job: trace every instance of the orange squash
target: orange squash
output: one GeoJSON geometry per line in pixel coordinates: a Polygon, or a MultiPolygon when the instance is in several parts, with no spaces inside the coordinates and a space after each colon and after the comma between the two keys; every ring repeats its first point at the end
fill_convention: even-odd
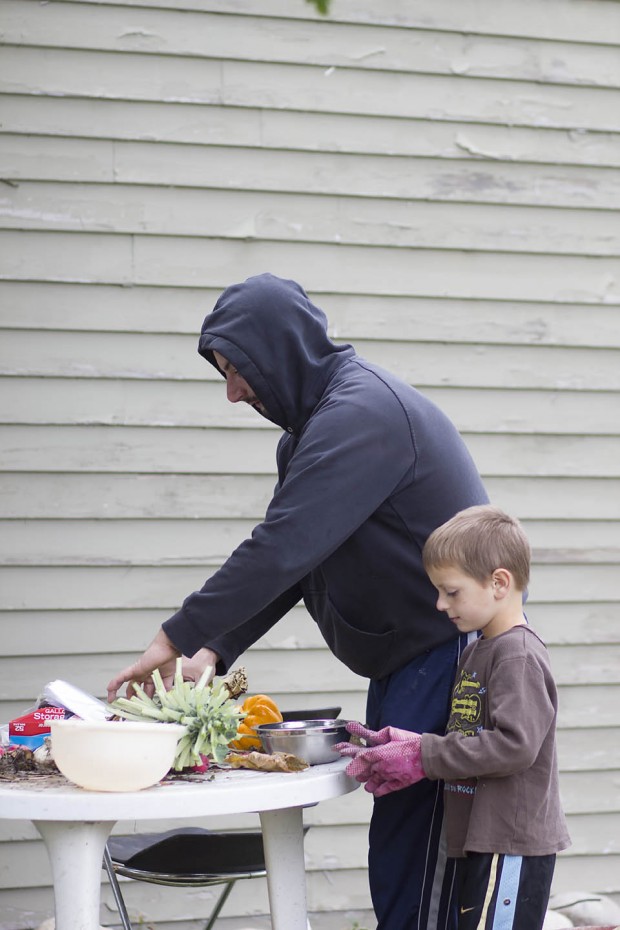
{"type": "Polygon", "coordinates": [[[282,714],[274,701],[266,695],[260,694],[246,698],[240,709],[246,715],[238,726],[239,737],[229,744],[232,749],[251,750],[261,747],[261,742],[253,728],[258,725],[283,721],[282,714]]]}

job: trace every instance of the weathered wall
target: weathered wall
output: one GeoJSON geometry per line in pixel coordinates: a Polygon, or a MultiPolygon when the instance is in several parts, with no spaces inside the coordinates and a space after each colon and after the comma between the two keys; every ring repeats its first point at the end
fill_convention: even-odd
{"type": "MultiPolygon", "coordinates": [[[[330,316],[332,333],[419,386],[454,418],[484,476],[493,500],[523,518],[536,552],[529,615],[549,644],[561,694],[560,759],[573,846],[558,862],[555,890],[582,888],[620,895],[620,675],[618,565],[620,554],[620,285],[618,279],[620,4],[606,0],[335,0],[330,18],[322,21],[303,0],[120,0],[108,2],[1,0],[0,119],[1,484],[0,721],[27,708],[44,682],[61,677],[100,695],[108,678],[146,645],[156,628],[259,521],[273,485],[276,430],[226,403],[222,385],[196,353],[196,334],[221,288],[263,269],[299,280],[330,316]]],[[[315,930],[347,930],[369,907],[365,866],[368,799],[360,792],[308,812],[309,899],[315,930]]],[[[365,685],[332,658],[299,608],[246,656],[253,691],[270,690],[287,707],[338,702],[347,716],[363,718],[365,685]]],[[[0,832],[0,928],[28,928],[51,912],[49,871],[43,847],[29,824],[9,824],[0,832]]],[[[146,890],[134,884],[127,898],[163,928],[195,926],[211,895],[146,890]]],[[[230,898],[222,928],[267,924],[246,914],[266,911],[266,889],[242,886],[230,898]]]]}

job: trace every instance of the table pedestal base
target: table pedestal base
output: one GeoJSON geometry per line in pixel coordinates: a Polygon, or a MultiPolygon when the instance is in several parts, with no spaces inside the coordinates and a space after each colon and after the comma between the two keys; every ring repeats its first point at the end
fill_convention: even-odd
{"type": "Polygon", "coordinates": [[[272,926],[273,930],[308,930],[307,914],[304,855],[303,850],[303,824],[302,807],[260,812],[267,873],[267,878],[272,926]]]}
{"type": "Polygon", "coordinates": [[[81,822],[33,821],[46,845],[52,870],[55,893],[55,930],[100,930],[100,897],[102,861],[105,845],[115,822],[81,822]]]}

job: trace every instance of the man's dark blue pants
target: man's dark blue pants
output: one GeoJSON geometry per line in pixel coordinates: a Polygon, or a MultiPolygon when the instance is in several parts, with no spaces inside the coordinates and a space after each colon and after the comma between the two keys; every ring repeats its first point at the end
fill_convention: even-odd
{"type": "MultiPolygon", "coordinates": [[[[375,800],[369,834],[369,876],[371,896],[378,923],[377,930],[455,930],[457,923],[455,891],[454,862],[446,859],[443,825],[443,783],[424,780],[415,785],[375,800]]],[[[389,725],[418,732],[444,733],[450,709],[452,687],[460,653],[468,642],[465,635],[418,657],[384,679],[372,681],[369,687],[366,722],[371,729],[377,730],[389,725]]]]}

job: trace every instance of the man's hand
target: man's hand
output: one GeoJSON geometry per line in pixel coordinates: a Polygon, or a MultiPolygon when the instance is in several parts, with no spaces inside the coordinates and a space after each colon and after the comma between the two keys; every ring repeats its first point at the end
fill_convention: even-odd
{"type": "MultiPolygon", "coordinates": [[[[109,682],[107,689],[109,702],[113,701],[122,685],[128,683],[126,693],[129,698],[133,692],[131,685],[133,681],[142,684],[147,694],[153,696],[154,688],[151,676],[156,667],[160,671],[166,691],[172,686],[177,660],[180,654],[162,629],[155,638],[140,658],[122,671],[109,682]]],[[[183,680],[197,682],[207,667],[212,667],[209,681],[213,677],[219,656],[208,648],[202,648],[191,658],[183,657],[183,680]]]]}
{"type": "MultiPolygon", "coordinates": [[[[140,658],[131,665],[124,669],[110,681],[107,687],[108,701],[112,702],[116,697],[118,691],[124,683],[135,681],[144,685],[156,668],[167,668],[175,663],[179,652],[161,628],[157,635],[140,658]]],[[[126,694],[129,698],[133,692],[129,683],[126,694]]]]}
{"type": "MultiPolygon", "coordinates": [[[[205,683],[209,683],[214,676],[216,664],[219,660],[219,655],[204,647],[190,658],[182,656],[182,672],[184,681],[198,682],[208,666],[211,670],[205,683]]],[[[178,652],[170,661],[158,666],[165,690],[169,690],[173,687],[178,657],[178,652]]],[[[143,684],[143,688],[146,694],[152,698],[155,692],[155,687],[151,676],[143,684]]],[[[132,690],[130,685],[127,690],[128,696],[132,690]]]]}
{"type": "MultiPolygon", "coordinates": [[[[215,674],[215,669],[220,657],[214,652],[207,648],[203,648],[196,653],[190,658],[183,656],[182,661],[182,665],[183,681],[189,681],[198,682],[206,668],[210,667],[211,671],[206,683],[210,682],[213,678],[215,674]]],[[[164,667],[160,667],[160,671],[166,690],[169,690],[173,683],[174,675],[176,668],[176,658],[164,667]]]]}

